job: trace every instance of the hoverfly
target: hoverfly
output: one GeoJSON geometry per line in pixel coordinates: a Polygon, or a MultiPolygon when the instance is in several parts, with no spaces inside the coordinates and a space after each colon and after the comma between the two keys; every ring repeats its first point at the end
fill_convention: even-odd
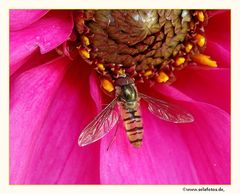
{"type": "Polygon", "coordinates": [[[148,104],[148,108],[150,112],[159,118],[163,120],[175,123],[189,123],[194,121],[193,116],[189,113],[184,111],[180,108],[174,105],[172,105],[162,100],[157,99],[138,92],[133,80],[129,77],[125,76],[126,77],[120,77],[116,80],[115,85],[115,97],[83,130],[80,135],[78,141],[79,146],[84,146],[92,143],[100,139],[108,133],[118,123],[119,117],[123,120],[125,128],[128,138],[130,142],[135,148],[139,148],[141,146],[143,137],[143,126],[140,111],[139,103],[141,99],[145,100],[148,104]],[[115,110],[118,106],[119,111],[115,110]]]}

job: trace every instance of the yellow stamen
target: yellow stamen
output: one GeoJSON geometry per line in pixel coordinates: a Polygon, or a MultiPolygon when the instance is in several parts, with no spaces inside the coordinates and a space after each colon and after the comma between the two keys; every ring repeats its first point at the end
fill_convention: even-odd
{"type": "Polygon", "coordinates": [[[144,76],[148,77],[148,76],[152,75],[153,71],[152,73],[152,70],[147,70],[144,74],[144,76]]]}
{"type": "Polygon", "coordinates": [[[102,79],[101,82],[103,89],[107,91],[108,92],[112,92],[114,89],[114,87],[112,83],[107,79],[102,79]]]}
{"type": "Polygon", "coordinates": [[[164,72],[162,70],[156,78],[157,82],[162,83],[164,83],[168,81],[169,80],[169,76],[164,72]]]}
{"type": "Polygon", "coordinates": [[[205,18],[204,13],[202,11],[198,11],[197,13],[197,17],[200,22],[204,22],[205,18]]]}
{"type": "Polygon", "coordinates": [[[98,63],[97,66],[97,67],[100,71],[104,71],[105,69],[104,65],[102,63],[98,63]]]}
{"type": "Polygon", "coordinates": [[[183,57],[178,57],[175,62],[176,66],[180,66],[181,65],[185,62],[185,58],[183,57]]]}
{"type": "Polygon", "coordinates": [[[118,69],[118,74],[121,75],[125,75],[125,70],[124,69],[120,69],[119,71],[118,69]]]}
{"type": "Polygon", "coordinates": [[[89,59],[90,57],[90,53],[86,50],[85,49],[81,49],[80,52],[85,58],[89,59]]]}
{"type": "Polygon", "coordinates": [[[192,44],[188,43],[185,48],[185,49],[188,54],[191,50],[193,46],[192,44]]]}
{"type": "Polygon", "coordinates": [[[85,36],[82,37],[82,38],[85,45],[88,46],[90,43],[89,38],[85,36]]]}
{"type": "Polygon", "coordinates": [[[204,36],[200,34],[197,34],[196,37],[197,42],[198,46],[203,47],[205,44],[206,40],[204,36]]]}
{"type": "Polygon", "coordinates": [[[192,56],[193,61],[194,61],[203,65],[206,65],[210,67],[216,67],[218,66],[216,62],[217,61],[215,61],[209,58],[211,57],[203,54],[196,54],[192,56]]]}

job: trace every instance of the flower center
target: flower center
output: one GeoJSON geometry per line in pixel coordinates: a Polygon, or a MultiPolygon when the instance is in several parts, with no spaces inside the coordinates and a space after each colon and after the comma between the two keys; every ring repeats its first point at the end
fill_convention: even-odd
{"type": "Polygon", "coordinates": [[[146,80],[154,80],[161,83],[169,82],[175,80],[173,72],[196,62],[211,66],[216,66],[216,62],[212,61],[208,56],[201,54],[206,44],[204,31],[207,21],[207,11],[199,10],[111,10],[83,10],[75,12],[75,26],[78,36],[79,42],[77,48],[80,54],[89,64],[93,65],[97,72],[103,77],[105,77],[112,82],[121,75],[128,75],[137,82],[143,82],[146,80]]]}

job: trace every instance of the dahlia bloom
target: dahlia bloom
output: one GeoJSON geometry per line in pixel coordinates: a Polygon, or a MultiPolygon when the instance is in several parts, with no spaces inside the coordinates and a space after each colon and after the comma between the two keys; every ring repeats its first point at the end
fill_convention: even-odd
{"type": "Polygon", "coordinates": [[[218,68],[208,68],[200,66],[186,68],[176,73],[176,81],[170,85],[156,84],[152,87],[142,84],[138,89],[149,95],[176,102],[194,115],[195,121],[189,124],[176,124],[163,121],[158,119],[149,113],[146,104],[142,103],[141,107],[144,126],[144,139],[142,147],[138,149],[133,148],[128,141],[124,130],[120,125],[116,139],[107,152],[106,150],[112,138],[114,130],[99,141],[85,147],[79,147],[77,143],[80,132],[102,108],[103,103],[110,100],[101,90],[98,77],[93,69],[82,58],[72,59],[63,44],[68,40],[75,38],[71,36],[74,24],[72,11],[20,10],[11,10],[10,15],[10,154],[10,184],[17,184],[230,184],[230,11],[209,11],[209,20],[206,29],[207,46],[205,53],[218,62],[218,68]]]}

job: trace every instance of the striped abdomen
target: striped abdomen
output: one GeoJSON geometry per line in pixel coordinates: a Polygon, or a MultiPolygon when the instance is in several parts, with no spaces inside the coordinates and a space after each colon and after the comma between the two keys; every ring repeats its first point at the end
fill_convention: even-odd
{"type": "Polygon", "coordinates": [[[138,148],[141,146],[143,137],[143,129],[141,116],[138,103],[136,101],[136,106],[133,108],[131,108],[127,107],[127,105],[123,103],[120,104],[120,110],[122,118],[124,122],[124,124],[128,138],[130,142],[134,147],[138,148]]]}

